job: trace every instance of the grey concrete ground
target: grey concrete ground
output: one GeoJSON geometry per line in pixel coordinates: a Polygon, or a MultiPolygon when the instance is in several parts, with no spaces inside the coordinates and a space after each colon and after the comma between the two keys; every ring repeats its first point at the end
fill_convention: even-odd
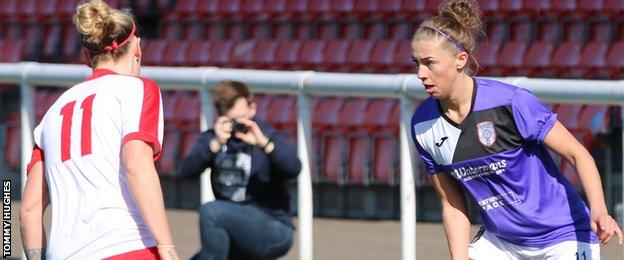
{"type": "MultiPolygon", "coordinates": [[[[366,221],[329,219],[315,218],[314,223],[314,259],[325,260],[335,259],[340,260],[356,259],[361,260],[400,259],[401,254],[400,221],[366,221]]],[[[180,255],[184,259],[190,258],[200,246],[198,226],[198,215],[196,211],[169,209],[167,213],[171,224],[175,242],[180,255]]],[[[418,223],[417,228],[417,259],[449,259],[446,242],[441,224],[437,223],[418,223]]],[[[22,250],[21,246],[18,222],[19,201],[12,201],[12,257],[20,258],[22,250]]],[[[624,259],[622,253],[623,248],[613,243],[602,248],[602,258],[608,260],[624,259]]],[[[293,260],[298,259],[298,241],[296,240],[292,250],[282,259],[293,260]]],[[[478,227],[473,226],[473,235],[478,227]]]]}

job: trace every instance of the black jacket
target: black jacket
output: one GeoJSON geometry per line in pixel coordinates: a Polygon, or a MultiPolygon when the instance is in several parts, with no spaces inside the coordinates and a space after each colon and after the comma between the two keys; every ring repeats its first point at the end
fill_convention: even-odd
{"type": "MultiPolygon", "coordinates": [[[[297,177],[301,169],[301,164],[294,149],[286,141],[282,134],[277,131],[269,124],[254,117],[254,119],[264,134],[272,140],[275,148],[270,154],[266,154],[261,148],[255,147],[251,148],[251,170],[249,180],[247,187],[247,203],[255,204],[266,211],[270,214],[290,225],[292,225],[289,214],[290,210],[290,197],[287,191],[286,182],[297,177]]],[[[191,177],[198,176],[207,168],[211,168],[214,163],[215,154],[209,149],[209,143],[215,136],[214,130],[210,129],[200,135],[195,145],[189,154],[182,162],[179,171],[178,176],[185,177],[191,177]]],[[[233,140],[232,137],[228,142],[228,148],[233,140]]],[[[245,146],[249,147],[246,143],[245,146]]]]}

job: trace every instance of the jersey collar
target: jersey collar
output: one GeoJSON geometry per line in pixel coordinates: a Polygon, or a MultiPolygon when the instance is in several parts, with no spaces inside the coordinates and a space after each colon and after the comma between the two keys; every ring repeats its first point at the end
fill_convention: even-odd
{"type": "Polygon", "coordinates": [[[91,80],[107,75],[113,74],[117,74],[117,73],[111,70],[107,69],[94,69],[92,73],[86,80],[91,80]]]}

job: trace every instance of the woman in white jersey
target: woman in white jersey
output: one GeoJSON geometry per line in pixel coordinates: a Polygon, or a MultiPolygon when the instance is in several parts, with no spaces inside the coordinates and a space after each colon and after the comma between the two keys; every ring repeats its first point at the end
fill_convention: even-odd
{"type": "Polygon", "coordinates": [[[442,3],[439,14],[424,21],[412,40],[413,58],[417,66],[417,73],[430,97],[421,104],[414,114],[411,124],[414,142],[423,160],[442,205],[442,218],[452,259],[600,259],[600,244],[607,244],[616,233],[621,246],[622,234],[616,222],[607,212],[599,175],[594,160],[585,148],[558,122],[555,114],[529,91],[495,80],[473,77],[475,61],[476,38],[483,35],[481,15],[476,2],[467,0],[453,0],[442,3]],[[579,174],[588,202],[587,206],[568,181],[559,171],[547,149],[556,152],[573,165],[579,174]],[[477,204],[485,226],[471,243],[469,217],[463,190],[467,191],[477,204]]]}
{"type": "Polygon", "coordinates": [[[141,63],[140,39],[136,35],[136,26],[133,16],[128,12],[111,8],[100,0],[91,0],[78,5],[73,20],[82,41],[88,65],[93,68],[93,74],[84,81],[67,90],[50,108],[34,132],[35,145],[31,162],[28,166],[28,175],[20,215],[23,245],[28,259],[159,259],[178,259],[168,224],[158,177],[153,162],[160,155],[163,130],[163,116],[159,89],[155,82],[139,76],[141,63]],[[43,212],[50,203],[52,207],[52,223],[46,247],[46,236],[42,223],[43,212]]]}

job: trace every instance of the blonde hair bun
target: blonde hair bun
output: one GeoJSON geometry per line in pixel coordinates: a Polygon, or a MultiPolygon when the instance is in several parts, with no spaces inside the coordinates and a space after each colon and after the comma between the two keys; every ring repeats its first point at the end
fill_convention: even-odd
{"type": "Polygon", "coordinates": [[[476,1],[472,0],[449,0],[440,5],[439,15],[444,17],[448,17],[456,21],[467,30],[472,32],[479,31],[483,25],[482,16],[481,12],[478,5],[476,1]]]}

